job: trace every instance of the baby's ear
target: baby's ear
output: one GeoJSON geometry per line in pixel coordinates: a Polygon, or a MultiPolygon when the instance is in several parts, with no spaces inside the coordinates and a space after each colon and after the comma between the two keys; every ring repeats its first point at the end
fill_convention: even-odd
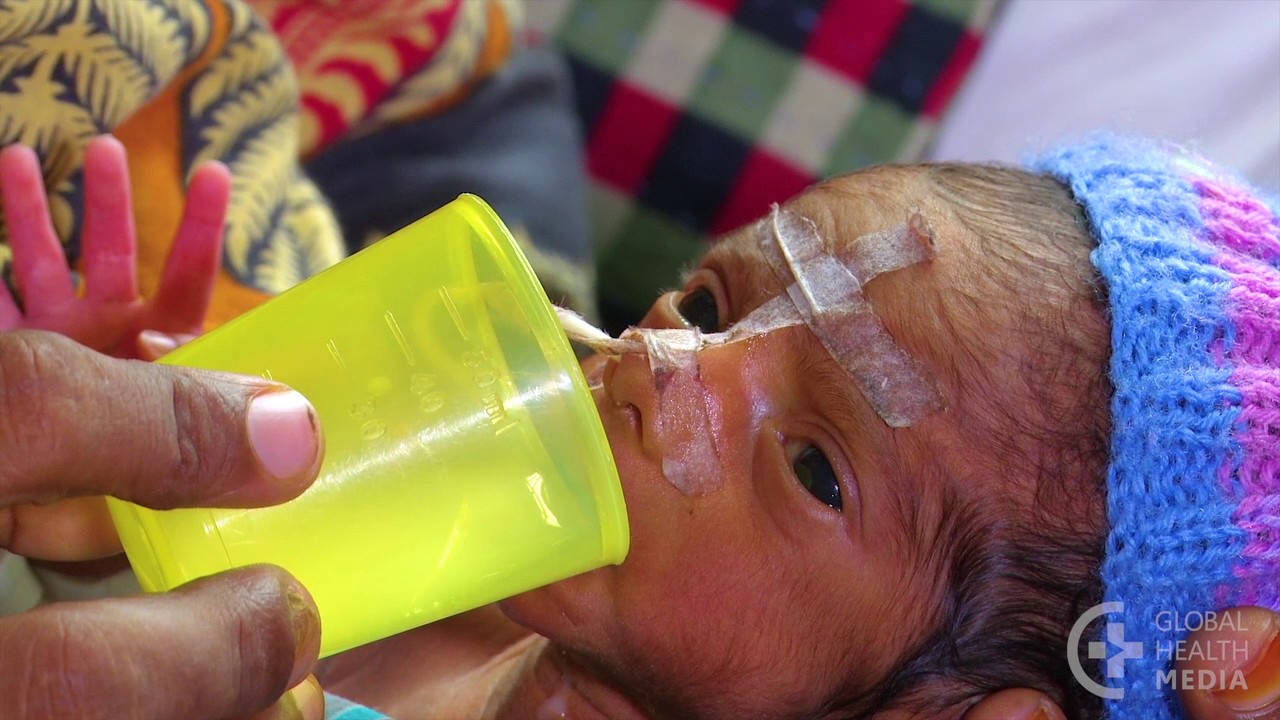
{"type": "Polygon", "coordinates": [[[962,720],[1065,720],[1065,716],[1053,701],[1040,692],[1023,688],[1003,690],[988,696],[972,707],[962,716],[962,720]]]}

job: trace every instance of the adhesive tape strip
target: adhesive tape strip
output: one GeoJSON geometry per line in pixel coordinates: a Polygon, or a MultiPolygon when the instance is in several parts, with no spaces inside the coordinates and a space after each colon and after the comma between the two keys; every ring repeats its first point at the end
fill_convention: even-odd
{"type": "Polygon", "coordinates": [[[846,265],[827,252],[812,220],[781,210],[775,205],[770,220],[773,232],[761,238],[761,250],[772,259],[775,273],[790,284],[786,293],[832,357],[844,368],[882,419],[892,427],[907,427],[943,405],[933,381],[922,366],[893,340],[861,290],[864,284],[875,276],[933,258],[932,232],[922,217],[915,213],[904,225],[885,232],[864,236],[854,242],[846,265]]]}

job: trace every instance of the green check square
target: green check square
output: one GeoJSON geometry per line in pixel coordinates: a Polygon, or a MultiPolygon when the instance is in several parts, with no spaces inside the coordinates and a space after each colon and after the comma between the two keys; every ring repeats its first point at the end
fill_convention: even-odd
{"type": "Polygon", "coordinates": [[[830,153],[824,174],[829,176],[858,169],[871,165],[898,160],[901,151],[917,120],[915,116],[903,110],[892,102],[870,94],[865,96],[856,116],[838,139],[830,153]]]}
{"type": "Polygon", "coordinates": [[[705,68],[687,104],[688,110],[703,119],[732,131],[742,139],[752,143],[759,137],[773,109],[783,94],[798,62],[796,57],[745,29],[735,27],[730,29],[705,68]]]}
{"type": "Polygon", "coordinates": [[[623,309],[636,318],[640,318],[662,290],[674,288],[679,281],[680,273],[700,257],[705,247],[703,238],[697,233],[676,223],[663,215],[645,208],[638,208],[621,226],[617,234],[608,241],[608,250],[601,256],[597,281],[601,299],[612,306],[623,309]]]}
{"type": "Polygon", "coordinates": [[[567,13],[557,32],[557,40],[562,49],[590,61],[601,68],[616,75],[621,73],[640,40],[652,16],[663,0],[578,0],[567,13]]]}
{"type": "Polygon", "coordinates": [[[593,235],[595,256],[599,257],[608,252],[624,224],[634,212],[636,206],[634,198],[601,182],[591,182],[588,186],[587,201],[588,221],[593,235]]]}
{"type": "Polygon", "coordinates": [[[928,9],[938,16],[949,19],[966,26],[983,5],[977,0],[914,0],[915,5],[928,9]]]}

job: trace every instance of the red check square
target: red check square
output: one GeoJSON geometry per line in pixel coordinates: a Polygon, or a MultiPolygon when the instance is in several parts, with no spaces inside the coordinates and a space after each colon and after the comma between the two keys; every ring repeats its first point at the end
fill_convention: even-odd
{"type": "Polygon", "coordinates": [[[832,0],[825,9],[806,49],[806,54],[815,60],[865,85],[909,9],[906,0],[832,0]]]}
{"type": "Polygon", "coordinates": [[[587,147],[587,163],[591,175],[629,194],[634,194],[645,180],[669,137],[679,116],[679,110],[665,102],[621,80],[615,86],[590,136],[587,147]]]}

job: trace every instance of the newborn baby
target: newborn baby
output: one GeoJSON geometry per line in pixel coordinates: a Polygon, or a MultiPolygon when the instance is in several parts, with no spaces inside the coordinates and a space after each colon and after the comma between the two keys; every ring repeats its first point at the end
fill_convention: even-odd
{"type": "MultiPolygon", "coordinates": [[[[836,257],[856,256],[914,217],[930,221],[937,257],[869,280],[864,293],[891,343],[915,361],[917,373],[883,365],[868,382],[894,385],[885,404],[928,385],[938,401],[895,429],[810,323],[793,324],[698,352],[697,382],[705,396],[718,481],[709,492],[706,477],[685,478],[673,464],[671,445],[690,453],[689,427],[670,432],[671,379],[653,371],[652,353],[629,352],[588,366],[602,377],[599,406],[624,482],[633,528],[633,551],[627,563],[515,599],[502,606],[511,618],[580,652],[594,669],[625,680],[647,710],[674,717],[805,717],[825,711],[855,716],[893,707],[944,710],[1011,683],[1066,691],[1065,639],[1070,617],[1097,602],[1108,426],[1107,325],[1088,255],[1091,244],[1068,191],[1054,180],[1012,170],[955,166],[883,167],[831,181],[792,201],[780,214],[725,237],[677,291],[661,296],[641,325],[648,328],[695,328],[704,333],[722,333],[788,293],[769,250],[804,230],[806,218],[836,257]]],[[[873,346],[876,332],[860,324],[849,340],[873,346]]]]}

